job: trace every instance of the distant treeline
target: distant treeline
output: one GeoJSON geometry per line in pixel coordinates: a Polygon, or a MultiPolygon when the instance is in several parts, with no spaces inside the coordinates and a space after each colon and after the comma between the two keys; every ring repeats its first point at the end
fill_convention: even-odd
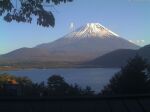
{"type": "Polygon", "coordinates": [[[74,68],[79,67],[79,68],[83,66],[78,62],[51,62],[53,61],[49,62],[30,62],[32,61],[28,62],[28,61],[26,62],[17,62],[19,63],[15,62],[16,63],[11,62],[10,64],[10,62],[3,64],[2,62],[0,65],[0,70],[7,70],[22,69],[30,69],[34,68],[41,69],[56,68],[74,68]]]}

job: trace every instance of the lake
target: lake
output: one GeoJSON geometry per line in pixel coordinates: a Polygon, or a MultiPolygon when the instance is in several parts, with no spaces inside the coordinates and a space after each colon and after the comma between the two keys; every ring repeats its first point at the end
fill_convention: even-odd
{"type": "Polygon", "coordinates": [[[16,76],[26,76],[33,80],[31,81],[38,82],[47,81],[48,77],[49,77],[55,74],[62,75],[60,76],[64,77],[65,81],[69,83],[70,84],[75,84],[75,83],[82,87],[90,86],[94,91],[99,92],[104,86],[104,85],[108,84],[109,81],[114,74],[120,70],[119,68],[117,69],[118,68],[113,69],[115,68],[110,69],[112,68],[56,68],[58,69],[54,68],[56,69],[34,69],[20,70],[4,71],[0,71],[0,73],[9,73],[16,76]]]}

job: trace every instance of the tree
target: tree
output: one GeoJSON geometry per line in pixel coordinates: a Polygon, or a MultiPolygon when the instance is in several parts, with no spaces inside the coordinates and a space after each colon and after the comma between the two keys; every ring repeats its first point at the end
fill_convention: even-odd
{"type": "Polygon", "coordinates": [[[16,77],[5,73],[4,74],[0,74],[0,85],[7,84],[16,84],[17,83],[16,78],[16,77]]]}
{"type": "Polygon", "coordinates": [[[45,5],[50,5],[48,6],[52,7],[52,5],[57,5],[63,3],[71,2],[74,0],[0,0],[0,16],[3,16],[5,21],[10,22],[13,20],[17,21],[18,22],[24,22],[31,23],[33,19],[33,16],[35,16],[37,20],[37,25],[40,25],[44,27],[48,27],[50,26],[54,27],[55,23],[55,19],[52,12],[48,10],[46,10],[45,5]]]}
{"type": "Polygon", "coordinates": [[[70,85],[69,91],[69,95],[72,96],[79,96],[83,95],[83,91],[79,85],[75,84],[74,85],[70,85]]]}
{"type": "Polygon", "coordinates": [[[25,85],[29,85],[33,82],[27,77],[18,77],[5,73],[1,74],[0,75],[0,85],[7,84],[14,84],[25,85]]]}
{"type": "Polygon", "coordinates": [[[47,86],[48,84],[49,95],[52,96],[59,96],[57,95],[62,96],[66,95],[69,96],[92,96],[94,95],[94,91],[92,91],[92,90],[88,85],[85,89],[81,89],[81,87],[76,84],[74,85],[69,85],[69,84],[65,82],[64,78],[58,75],[54,75],[48,78],[47,86]]]}
{"type": "Polygon", "coordinates": [[[68,94],[69,90],[69,86],[70,87],[64,80],[64,78],[58,75],[54,75],[48,78],[48,82],[47,83],[50,95],[63,95],[68,94]]]}
{"type": "Polygon", "coordinates": [[[83,96],[93,96],[94,95],[94,91],[90,88],[92,87],[87,86],[83,91],[83,96]]]}
{"type": "Polygon", "coordinates": [[[129,61],[125,67],[121,68],[121,71],[115,74],[114,78],[113,76],[112,78],[107,86],[105,86],[101,93],[104,94],[133,94],[148,93],[150,88],[148,86],[149,80],[149,76],[146,72],[147,70],[147,66],[148,68],[146,61],[139,56],[137,54],[133,59],[129,60],[129,61]]]}
{"type": "Polygon", "coordinates": [[[32,81],[27,77],[16,77],[16,79],[17,83],[24,86],[31,85],[32,83],[32,81]]]}
{"type": "Polygon", "coordinates": [[[32,87],[33,83],[32,82],[28,77],[19,77],[15,76],[5,73],[1,74],[0,75],[0,94],[6,96],[4,95],[8,96],[7,95],[11,96],[14,95],[12,96],[16,95],[15,96],[19,94],[20,95],[27,95],[29,93],[29,89],[30,91],[32,90],[33,92],[32,87]],[[17,92],[20,91],[19,93],[17,92]]]}

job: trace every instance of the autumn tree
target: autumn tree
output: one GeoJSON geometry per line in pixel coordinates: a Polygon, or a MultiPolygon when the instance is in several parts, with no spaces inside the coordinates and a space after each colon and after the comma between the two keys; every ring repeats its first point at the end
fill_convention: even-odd
{"type": "Polygon", "coordinates": [[[16,84],[25,85],[29,85],[33,82],[27,77],[18,77],[5,73],[1,74],[0,75],[0,85],[7,84],[16,84]]]}

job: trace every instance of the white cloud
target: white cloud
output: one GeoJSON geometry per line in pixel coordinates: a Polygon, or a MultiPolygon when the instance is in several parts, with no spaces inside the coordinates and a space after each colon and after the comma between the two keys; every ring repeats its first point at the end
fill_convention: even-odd
{"type": "Polygon", "coordinates": [[[136,43],[139,44],[140,44],[141,41],[140,40],[136,40],[136,43]]]}
{"type": "Polygon", "coordinates": [[[75,24],[72,22],[71,21],[69,28],[72,30],[76,29],[75,28],[75,24]]]}
{"type": "Polygon", "coordinates": [[[129,42],[136,44],[141,45],[145,43],[145,40],[129,40],[129,42]]]}
{"type": "Polygon", "coordinates": [[[145,43],[145,40],[141,40],[142,43],[145,43]]]}

